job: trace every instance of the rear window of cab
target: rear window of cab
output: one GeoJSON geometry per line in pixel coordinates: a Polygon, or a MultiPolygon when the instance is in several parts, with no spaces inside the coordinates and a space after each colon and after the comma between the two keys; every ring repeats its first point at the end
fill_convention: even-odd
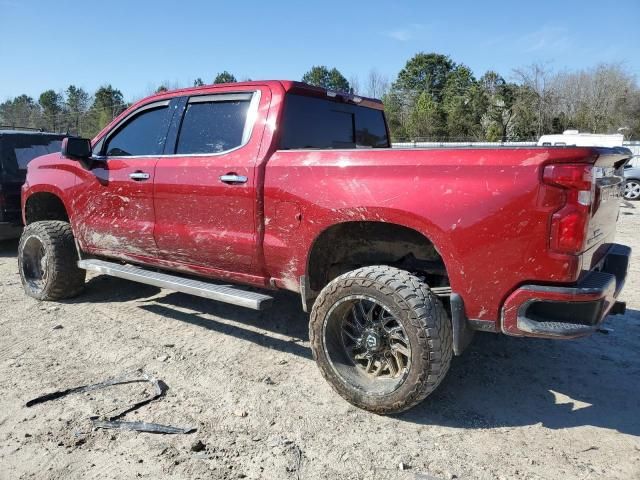
{"type": "Polygon", "coordinates": [[[285,100],[284,115],[281,138],[279,147],[283,150],[294,149],[342,149],[365,148],[386,148],[390,147],[383,111],[356,105],[337,102],[325,99],[292,94],[288,94],[285,100]]]}

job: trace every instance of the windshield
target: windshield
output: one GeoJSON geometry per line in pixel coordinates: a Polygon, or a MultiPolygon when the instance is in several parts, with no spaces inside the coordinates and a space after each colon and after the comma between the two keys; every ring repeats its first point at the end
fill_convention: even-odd
{"type": "Polygon", "coordinates": [[[336,102],[319,98],[288,94],[285,101],[283,131],[280,145],[280,149],[337,149],[360,148],[389,148],[389,143],[383,111],[355,105],[336,102]]]}

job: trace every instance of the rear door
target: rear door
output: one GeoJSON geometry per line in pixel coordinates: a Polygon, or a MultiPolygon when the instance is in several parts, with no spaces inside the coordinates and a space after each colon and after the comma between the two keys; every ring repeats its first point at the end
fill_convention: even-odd
{"type": "Polygon", "coordinates": [[[155,183],[155,205],[156,217],[155,238],[161,256],[168,260],[207,269],[253,275],[259,274],[257,259],[256,211],[258,194],[255,171],[263,127],[254,125],[259,105],[270,101],[270,91],[253,88],[252,90],[229,90],[218,93],[184,98],[183,114],[180,122],[176,122],[176,135],[172,154],[164,157],[157,163],[155,183]]]}
{"type": "Polygon", "coordinates": [[[153,234],[154,223],[153,184],[156,164],[163,151],[170,119],[170,100],[147,104],[138,108],[112,129],[93,149],[98,158],[84,173],[84,178],[79,187],[73,210],[81,217],[76,220],[82,245],[89,250],[108,256],[120,257],[157,258],[157,249],[153,234]]]}

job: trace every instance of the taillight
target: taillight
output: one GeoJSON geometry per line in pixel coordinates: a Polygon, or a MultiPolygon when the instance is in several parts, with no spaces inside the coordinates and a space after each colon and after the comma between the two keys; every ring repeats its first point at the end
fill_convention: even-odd
{"type": "Polygon", "coordinates": [[[595,182],[592,166],[583,164],[557,164],[545,166],[543,180],[545,184],[559,187],[563,190],[565,201],[563,206],[552,215],[551,223],[550,242],[551,249],[560,252],[570,254],[580,254],[584,249],[586,241],[591,210],[595,189],[595,182]]]}

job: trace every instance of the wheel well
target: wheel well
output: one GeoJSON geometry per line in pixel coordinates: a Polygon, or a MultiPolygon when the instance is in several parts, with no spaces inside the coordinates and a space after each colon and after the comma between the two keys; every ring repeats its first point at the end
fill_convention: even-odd
{"type": "Polygon", "coordinates": [[[381,222],[345,222],[333,226],[324,231],[315,241],[309,254],[307,268],[308,295],[315,297],[320,290],[332,280],[343,273],[360,267],[380,264],[394,266],[423,276],[430,286],[448,286],[448,278],[444,262],[432,242],[416,230],[399,225],[381,222]]]}
{"type": "Polygon", "coordinates": [[[25,217],[26,225],[37,221],[50,220],[55,220],[70,221],[65,207],[61,199],[54,194],[46,192],[40,192],[32,195],[27,199],[25,207],[25,217]]]}

